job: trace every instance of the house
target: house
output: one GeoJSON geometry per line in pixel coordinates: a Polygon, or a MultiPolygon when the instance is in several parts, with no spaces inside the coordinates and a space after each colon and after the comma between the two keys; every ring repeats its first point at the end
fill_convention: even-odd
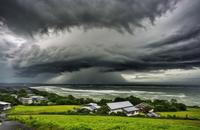
{"type": "Polygon", "coordinates": [[[93,112],[99,109],[101,107],[95,103],[90,103],[88,104],[87,104],[83,107],[80,109],[86,109],[90,111],[91,112],[93,112]]]}
{"type": "Polygon", "coordinates": [[[32,104],[33,102],[32,98],[28,98],[22,97],[18,99],[20,100],[19,101],[23,103],[21,104],[32,104]]]}
{"type": "Polygon", "coordinates": [[[31,96],[27,98],[25,97],[18,98],[20,99],[18,100],[22,102],[22,104],[31,104],[36,103],[34,104],[41,103],[43,101],[47,101],[48,99],[42,96],[31,96]]]}
{"type": "Polygon", "coordinates": [[[149,112],[153,112],[154,111],[153,106],[152,106],[147,103],[143,102],[141,103],[136,105],[135,107],[139,109],[140,112],[149,113],[149,112]]]}
{"type": "Polygon", "coordinates": [[[32,98],[33,103],[41,103],[43,101],[47,101],[48,99],[42,96],[30,96],[30,98],[32,98]]]}
{"type": "Polygon", "coordinates": [[[0,110],[6,110],[11,109],[11,103],[0,101],[0,110]]]}
{"type": "Polygon", "coordinates": [[[119,102],[107,103],[107,105],[110,111],[108,112],[111,113],[123,112],[128,116],[133,116],[139,114],[139,109],[133,106],[133,104],[128,101],[122,101],[124,102],[119,102]]]}

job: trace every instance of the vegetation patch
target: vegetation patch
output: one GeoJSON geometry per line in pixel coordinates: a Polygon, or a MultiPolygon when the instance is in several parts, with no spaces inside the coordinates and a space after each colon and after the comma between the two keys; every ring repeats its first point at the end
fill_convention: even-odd
{"type": "Polygon", "coordinates": [[[55,113],[53,114],[60,113],[64,113],[68,111],[71,111],[75,109],[81,107],[78,105],[63,105],[47,106],[28,106],[18,105],[20,106],[16,106],[8,112],[10,113],[8,114],[16,114],[21,115],[28,114],[26,115],[41,114],[47,113],[51,114],[50,113],[52,114],[55,113]]]}
{"type": "Polygon", "coordinates": [[[173,112],[160,112],[158,113],[162,116],[160,117],[173,118],[178,118],[191,119],[200,120],[200,108],[188,108],[187,111],[183,111],[173,112]]]}
{"type": "Polygon", "coordinates": [[[48,130],[50,126],[55,129],[72,130],[124,130],[175,130],[200,130],[200,121],[182,120],[159,119],[140,118],[124,117],[102,116],[92,116],[70,115],[31,115],[33,116],[27,115],[10,115],[9,118],[12,119],[18,120],[32,127],[37,128],[37,130],[39,130],[43,128],[43,130],[48,130]]]}

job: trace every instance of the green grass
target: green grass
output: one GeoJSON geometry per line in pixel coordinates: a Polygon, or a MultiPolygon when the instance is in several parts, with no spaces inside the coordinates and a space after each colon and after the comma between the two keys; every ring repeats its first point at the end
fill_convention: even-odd
{"type": "Polygon", "coordinates": [[[139,118],[127,117],[123,117],[101,116],[91,116],[69,115],[35,115],[31,116],[27,115],[10,115],[9,118],[12,119],[21,121],[21,122],[33,127],[37,129],[38,130],[51,130],[49,129],[56,130],[200,130],[200,121],[186,120],[179,120],[161,119],[139,118]]]}
{"type": "Polygon", "coordinates": [[[187,117],[191,119],[200,119],[200,109],[198,108],[188,108],[188,110],[187,111],[173,112],[160,112],[161,117],[168,117],[169,115],[173,117],[174,115],[179,118],[186,118],[187,117]]]}
{"type": "MultiPolygon", "coordinates": [[[[131,117],[107,116],[101,116],[67,115],[53,115],[47,114],[43,115],[40,113],[59,113],[66,112],[75,108],[79,108],[81,106],[73,105],[57,105],[55,106],[17,106],[10,110],[8,114],[9,119],[13,120],[17,120],[28,125],[29,126],[34,128],[38,130],[200,130],[200,120],[188,120],[166,119],[162,119],[142,118],[131,117]]],[[[200,119],[200,109],[194,108],[189,108],[188,111],[178,112],[160,112],[161,116],[166,117],[169,115],[178,117],[185,118],[186,114],[190,118],[200,119]]]]}
{"type": "Polygon", "coordinates": [[[10,113],[8,114],[16,114],[21,115],[28,114],[26,115],[36,114],[45,113],[43,112],[48,113],[58,113],[67,112],[69,110],[73,110],[74,108],[78,108],[81,106],[75,105],[64,105],[48,106],[28,106],[18,105],[20,106],[16,106],[8,112],[10,113]]]}

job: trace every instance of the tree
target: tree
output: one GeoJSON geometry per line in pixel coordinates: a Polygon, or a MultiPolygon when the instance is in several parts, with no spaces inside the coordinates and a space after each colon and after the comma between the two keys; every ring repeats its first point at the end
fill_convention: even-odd
{"type": "Polygon", "coordinates": [[[186,111],[187,110],[187,106],[185,104],[181,103],[177,103],[176,106],[178,109],[178,110],[182,111],[186,111]]]}
{"type": "Polygon", "coordinates": [[[97,110],[96,114],[101,115],[107,115],[109,111],[109,108],[105,105],[102,106],[102,107],[97,110]]]}
{"type": "Polygon", "coordinates": [[[171,104],[176,104],[177,102],[177,100],[175,99],[171,99],[170,103],[171,101],[171,104]]]}
{"type": "Polygon", "coordinates": [[[133,96],[130,96],[125,99],[129,101],[134,105],[136,105],[143,102],[141,99],[133,96]]]}
{"type": "Polygon", "coordinates": [[[27,93],[25,89],[20,89],[17,93],[18,97],[27,97],[28,94],[27,93]]]}
{"type": "Polygon", "coordinates": [[[112,100],[106,99],[101,99],[98,103],[98,105],[102,105],[100,106],[105,105],[106,105],[106,103],[112,102],[112,100]]]}
{"type": "Polygon", "coordinates": [[[127,100],[125,98],[117,97],[114,99],[114,102],[119,102],[127,100]]]}
{"type": "Polygon", "coordinates": [[[17,99],[13,97],[9,94],[1,94],[0,92],[0,101],[8,102],[12,104],[10,105],[17,105],[21,104],[17,99]]]}

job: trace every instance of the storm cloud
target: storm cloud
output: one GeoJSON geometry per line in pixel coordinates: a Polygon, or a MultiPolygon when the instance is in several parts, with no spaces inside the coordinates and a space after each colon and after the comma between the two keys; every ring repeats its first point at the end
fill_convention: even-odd
{"type": "MultiPolygon", "coordinates": [[[[111,83],[115,81],[125,82],[120,75],[127,74],[139,74],[139,78],[134,75],[129,77],[144,81],[151,78],[152,73],[159,73],[158,77],[164,73],[170,70],[170,77],[172,73],[176,73],[180,71],[187,71],[193,73],[199,71],[200,65],[200,16],[198,12],[200,12],[200,0],[191,0],[0,0],[0,59],[4,62],[4,66],[9,66],[13,75],[23,81],[26,77],[30,81],[34,79],[38,81],[51,83],[56,82],[56,83],[63,82],[65,83],[78,81],[79,83],[83,82],[96,83],[105,81],[111,83]]],[[[197,73],[192,77],[198,77],[197,73]]]]}
{"type": "Polygon", "coordinates": [[[132,52],[130,48],[128,47],[117,46],[116,44],[109,46],[105,44],[103,46],[99,46],[95,44],[88,46],[87,44],[83,46],[77,46],[73,44],[67,47],[51,47],[43,49],[36,45],[30,46],[24,46],[15,54],[19,54],[16,58],[12,59],[16,69],[21,76],[33,76],[42,73],[57,73],[79,71],[82,69],[93,68],[97,67],[99,71],[103,72],[130,71],[144,71],[150,71],[164,69],[164,70],[171,69],[191,69],[195,67],[200,67],[200,41],[200,33],[198,25],[196,28],[188,32],[182,32],[178,31],[176,35],[173,35],[142,47],[139,47],[135,50],[140,50],[132,52]]]}
{"type": "Polygon", "coordinates": [[[122,0],[58,0],[10,0],[0,0],[0,16],[1,20],[5,22],[13,31],[20,33],[28,34],[32,35],[33,33],[40,32],[48,32],[49,29],[61,30],[65,29],[69,29],[75,27],[83,27],[84,29],[95,28],[107,28],[114,29],[120,32],[127,31],[130,33],[133,33],[134,27],[143,27],[143,20],[148,20],[153,23],[157,17],[161,16],[169,10],[172,10],[175,6],[178,0],[122,0]]]}

